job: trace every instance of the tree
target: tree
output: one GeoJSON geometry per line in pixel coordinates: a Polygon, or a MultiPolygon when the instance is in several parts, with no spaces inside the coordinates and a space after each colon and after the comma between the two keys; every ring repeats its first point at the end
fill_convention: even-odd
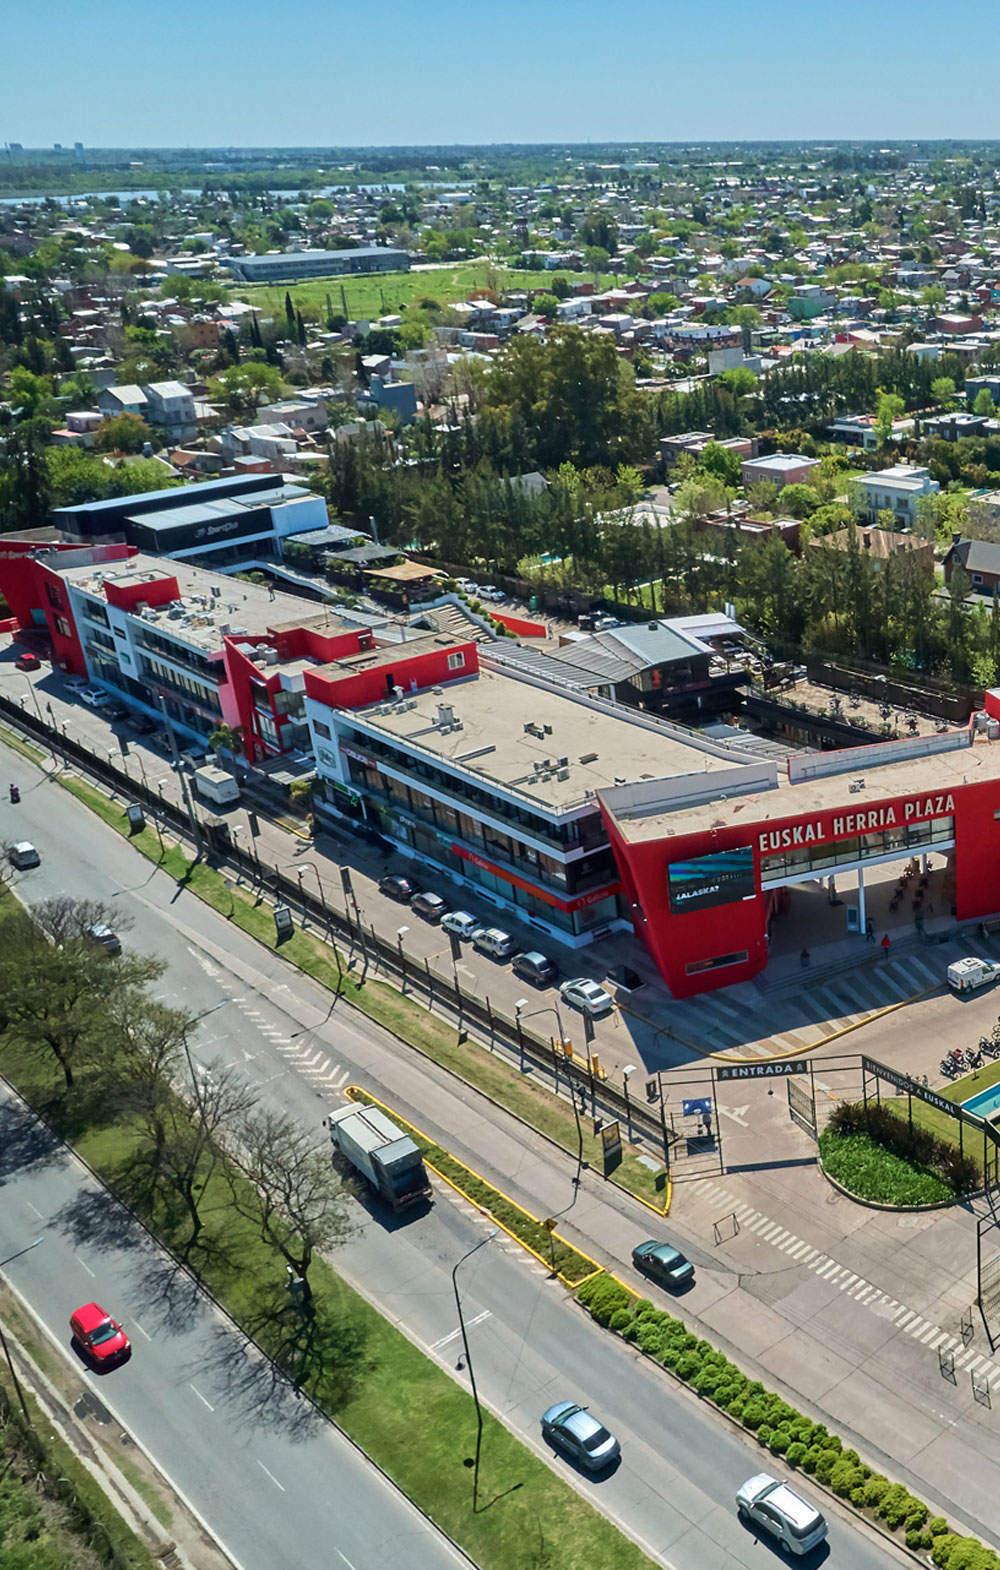
{"type": "Polygon", "coordinates": [[[597,245],[586,245],[583,251],[583,259],[586,270],[597,276],[604,273],[607,269],[610,258],[609,250],[597,245]]]}
{"type": "Polygon", "coordinates": [[[257,1227],[262,1241],[277,1249],[291,1271],[303,1282],[302,1299],[307,1304],[313,1299],[308,1274],[315,1252],[344,1242],[354,1230],[346,1209],[344,1188],[333,1168],[328,1144],[316,1145],[313,1135],[287,1113],[255,1106],[236,1119],[227,1148],[234,1175],[229,1179],[235,1209],[257,1227]]]}
{"type": "Polygon", "coordinates": [[[286,290],[284,305],[286,318],[288,338],[294,342],[296,339],[296,319],[295,310],[290,293],[286,290]]]}
{"type": "Polygon", "coordinates": [[[53,387],[50,376],[37,374],[20,365],[11,370],[8,378],[7,399],[21,419],[31,419],[46,415],[52,409],[53,387]]]}
{"type": "Polygon", "coordinates": [[[4,948],[0,958],[0,1028],[6,1029],[17,1043],[28,1050],[53,1055],[63,1074],[66,1089],[73,1088],[75,1067],[104,1050],[106,1015],[113,1002],[121,1006],[140,997],[143,987],[162,974],[166,966],[159,960],[136,955],[121,956],[112,964],[102,948],[82,936],[56,945],[26,912],[4,924],[4,948]]]}
{"type": "Polygon", "coordinates": [[[993,419],[996,414],[996,407],[992,395],[987,387],[982,387],[976,395],[972,411],[978,416],[993,419]]]}
{"type": "Polygon", "coordinates": [[[736,397],[747,396],[755,391],[757,384],[757,377],[746,366],[737,366],[724,371],[719,378],[720,383],[731,391],[736,397]]]}
{"type": "Polygon", "coordinates": [[[956,391],[956,384],[950,376],[938,376],[931,382],[931,393],[937,403],[950,407],[956,391]]]}
{"type": "Polygon", "coordinates": [[[892,439],[894,422],[902,415],[905,409],[905,401],[899,395],[879,389],[875,412],[874,428],[879,438],[880,444],[884,445],[892,439]]]}
{"type": "Polygon", "coordinates": [[[741,464],[738,456],[731,448],[726,448],[715,442],[709,442],[701,454],[698,466],[705,474],[711,476],[723,485],[734,489],[739,486],[741,478],[741,464]]]}
{"type": "Polygon", "coordinates": [[[535,295],[532,301],[532,309],[534,313],[550,320],[555,318],[558,309],[559,301],[555,294],[543,292],[535,295]]]}
{"type": "Polygon", "coordinates": [[[261,362],[248,360],[236,366],[230,366],[223,370],[212,386],[213,392],[222,398],[232,413],[253,412],[264,395],[271,399],[278,397],[282,383],[281,374],[277,368],[261,362]]]}
{"type": "Polygon", "coordinates": [[[782,512],[793,518],[802,520],[810,517],[820,507],[820,499],[815,489],[808,483],[787,484],[780,492],[779,505],[782,512]]]}
{"type": "Polygon", "coordinates": [[[144,445],[152,439],[152,429],[138,416],[125,410],[122,414],[103,420],[96,428],[94,434],[94,446],[98,451],[134,454],[141,452],[144,445]]]}
{"type": "Polygon", "coordinates": [[[48,429],[41,421],[27,420],[14,427],[4,439],[4,454],[0,464],[0,530],[8,532],[24,528],[42,527],[48,521],[51,497],[44,442],[48,429]]]}
{"type": "Polygon", "coordinates": [[[211,733],[208,738],[208,745],[216,754],[222,749],[234,755],[242,749],[242,732],[240,728],[233,728],[222,722],[211,733]]]}

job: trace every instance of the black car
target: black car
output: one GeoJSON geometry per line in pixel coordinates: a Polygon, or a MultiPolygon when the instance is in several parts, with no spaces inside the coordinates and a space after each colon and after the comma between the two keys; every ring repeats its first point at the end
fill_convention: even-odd
{"type": "Polygon", "coordinates": [[[384,894],[400,903],[409,904],[413,896],[418,892],[417,887],[411,880],[399,875],[386,875],[379,880],[378,889],[384,894]]]}
{"type": "Polygon", "coordinates": [[[557,980],[558,970],[553,961],[538,951],[528,951],[516,954],[511,961],[511,968],[519,976],[538,986],[552,984],[557,980]]]}
{"type": "Polygon", "coordinates": [[[130,712],[125,705],[113,701],[103,706],[103,713],[105,717],[114,722],[120,722],[128,719],[130,712]]]}

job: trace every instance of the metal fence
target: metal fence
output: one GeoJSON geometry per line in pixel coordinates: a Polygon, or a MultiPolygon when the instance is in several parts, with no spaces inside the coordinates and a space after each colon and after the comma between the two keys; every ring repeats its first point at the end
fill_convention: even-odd
{"type": "Polygon", "coordinates": [[[456,972],[451,979],[432,969],[428,961],[408,954],[403,943],[389,939],[361,920],[359,911],[345,891],[343,910],[331,905],[319,885],[316,894],[303,886],[302,878],[258,855],[256,839],[252,850],[234,842],[224,819],[190,817],[182,806],[168,800],[144,778],[112,760],[113,754],[100,757],[20,705],[0,694],[0,713],[58,757],[117,793],[145,807],[157,820],[187,839],[198,833],[205,862],[220,869],[230,867],[277,903],[285,905],[325,930],[331,944],[347,951],[352,967],[360,957],[364,979],[370,968],[454,1023],[460,1041],[469,1033],[516,1065],[522,1073],[540,1076],[556,1090],[572,1097],[597,1123],[617,1118],[627,1127],[631,1141],[647,1141],[658,1147],[667,1165],[675,1135],[664,1115],[662,1086],[657,1075],[647,1079],[642,1099],[604,1077],[587,1050],[586,1059],[562,1051],[555,1038],[543,1036],[493,1006],[488,996],[479,997],[462,989],[456,972]]]}

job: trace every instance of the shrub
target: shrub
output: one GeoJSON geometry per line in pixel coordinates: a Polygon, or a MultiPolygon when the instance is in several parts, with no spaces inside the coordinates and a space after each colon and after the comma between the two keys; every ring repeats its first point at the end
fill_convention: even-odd
{"type": "Polygon", "coordinates": [[[927,1531],[932,1538],[947,1534],[949,1530],[947,1520],[942,1516],[931,1518],[927,1525],[927,1531]]]}
{"type": "Polygon", "coordinates": [[[864,1504],[871,1508],[877,1508],[881,1503],[890,1486],[888,1479],[881,1475],[876,1474],[871,1477],[863,1484],[864,1504]]]}
{"type": "Polygon", "coordinates": [[[588,1307],[592,1317],[601,1325],[607,1326],[615,1313],[624,1308],[630,1308],[631,1295],[621,1284],[606,1275],[602,1275],[593,1278],[581,1287],[578,1299],[588,1307]]]}
{"type": "Polygon", "coordinates": [[[700,1371],[702,1364],[700,1357],[693,1351],[684,1351],[679,1354],[675,1370],[679,1377],[685,1380],[691,1380],[700,1371]]]}
{"type": "Polygon", "coordinates": [[[752,1430],[758,1429],[765,1419],[766,1409],[763,1403],[756,1397],[752,1397],[746,1402],[742,1420],[745,1427],[752,1430]]]}
{"type": "Polygon", "coordinates": [[[765,1423],[761,1423],[756,1431],[758,1442],[764,1446],[769,1446],[772,1434],[772,1430],[769,1424],[765,1423]]]}
{"type": "Polygon", "coordinates": [[[956,1533],[948,1532],[935,1536],[932,1548],[932,1559],[935,1565],[944,1566],[948,1563],[953,1547],[960,1541],[956,1533]]]}
{"type": "Polygon", "coordinates": [[[800,1466],[807,1452],[807,1448],[805,1444],[797,1440],[793,1440],[788,1446],[786,1453],[786,1459],[789,1464],[796,1467],[800,1466]]]}
{"type": "Polygon", "coordinates": [[[609,1320],[609,1328],[617,1332],[623,1332],[631,1322],[633,1317],[631,1310],[627,1306],[614,1311],[609,1320]]]}
{"type": "Polygon", "coordinates": [[[863,1471],[861,1467],[847,1458],[842,1456],[833,1467],[830,1475],[829,1482],[832,1489],[839,1497],[847,1497],[857,1488],[863,1485],[864,1477],[863,1471]]]}
{"type": "Polygon", "coordinates": [[[703,1363],[700,1369],[695,1375],[691,1384],[700,1396],[714,1396],[719,1384],[720,1377],[718,1369],[713,1365],[703,1363]]]}
{"type": "Polygon", "coordinates": [[[661,1335],[658,1327],[648,1321],[641,1321],[638,1326],[636,1336],[636,1342],[641,1351],[649,1355],[657,1355],[661,1347],[661,1335]]]}
{"type": "Polygon", "coordinates": [[[634,1303],[633,1310],[637,1318],[643,1318],[649,1315],[657,1315],[659,1312],[650,1300],[640,1298],[634,1303]]]}
{"type": "Polygon", "coordinates": [[[838,1452],[825,1447],[820,1453],[816,1462],[815,1473],[817,1480],[825,1484],[829,1483],[835,1466],[839,1460],[838,1452]]]}
{"type": "Polygon", "coordinates": [[[783,1428],[776,1428],[772,1434],[770,1441],[770,1448],[772,1453],[783,1455],[789,1450],[791,1439],[787,1429],[783,1428]]]}
{"type": "Polygon", "coordinates": [[[813,1446],[808,1448],[801,1461],[802,1469],[807,1473],[812,1474],[816,1472],[818,1462],[820,1457],[824,1453],[817,1447],[813,1446]]]}
{"type": "Polygon", "coordinates": [[[675,1372],[680,1355],[675,1348],[669,1345],[661,1345],[655,1355],[658,1361],[665,1367],[675,1372]]]}
{"type": "Polygon", "coordinates": [[[921,1530],[927,1521],[929,1513],[927,1505],[910,1495],[909,1500],[910,1507],[904,1519],[904,1525],[907,1530],[921,1530]]]}
{"type": "Polygon", "coordinates": [[[905,1537],[905,1541],[906,1547],[912,1551],[918,1550],[923,1546],[922,1539],[923,1534],[918,1530],[907,1530],[905,1537]]]}

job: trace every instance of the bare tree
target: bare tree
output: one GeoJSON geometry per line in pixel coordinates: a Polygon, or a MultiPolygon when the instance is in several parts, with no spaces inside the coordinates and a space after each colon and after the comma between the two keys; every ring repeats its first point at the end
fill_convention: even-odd
{"type": "Polygon", "coordinates": [[[121,931],[131,928],[131,919],[104,902],[93,900],[77,900],[64,896],[57,896],[31,907],[31,919],[54,944],[88,940],[93,927],[103,926],[121,931]]]}
{"type": "Polygon", "coordinates": [[[307,1304],[313,1296],[307,1275],[315,1253],[343,1242],[354,1230],[345,1205],[345,1191],[332,1166],[328,1143],[317,1144],[313,1135],[285,1113],[256,1106],[237,1123],[228,1153],[235,1170],[231,1184],[234,1207],[257,1227],[262,1240],[277,1249],[291,1271],[303,1282],[302,1297],[307,1304]]]}
{"type": "Polygon", "coordinates": [[[143,998],[140,1007],[116,1006],[109,1021],[113,1059],[112,1084],[116,1101],[130,1111],[149,1142],[149,1168],[155,1180],[167,1186],[182,1200],[191,1223],[188,1249],[196,1242],[204,1226],[199,1200],[218,1165],[227,1129],[251,1113],[256,1093],[233,1069],[211,1065],[191,1082],[188,1077],[189,1058],[185,1039],[192,1022],[186,1014],[154,1000],[143,998]]]}

